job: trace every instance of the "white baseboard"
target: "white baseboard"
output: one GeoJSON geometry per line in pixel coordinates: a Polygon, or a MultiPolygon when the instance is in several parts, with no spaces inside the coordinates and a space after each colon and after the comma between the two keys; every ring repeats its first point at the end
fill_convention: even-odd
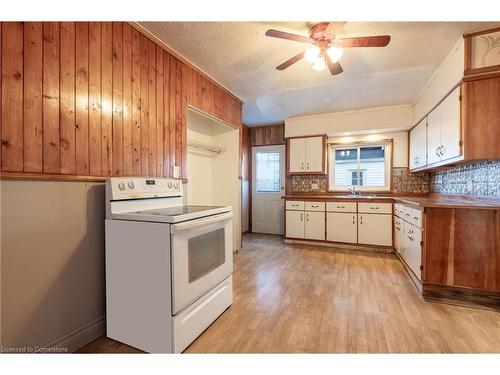
{"type": "Polygon", "coordinates": [[[106,324],[105,315],[102,316],[86,324],[63,336],[44,346],[47,349],[40,352],[51,353],[61,353],[62,351],[50,350],[56,348],[67,348],[67,352],[70,353],[74,352],[85,345],[104,335],[106,331],[106,324]]]}

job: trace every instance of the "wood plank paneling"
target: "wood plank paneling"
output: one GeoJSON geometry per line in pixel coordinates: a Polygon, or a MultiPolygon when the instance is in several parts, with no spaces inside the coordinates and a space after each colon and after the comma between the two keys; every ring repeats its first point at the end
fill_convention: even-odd
{"type": "Polygon", "coordinates": [[[22,23],[14,22],[16,23],[4,23],[2,30],[2,123],[2,170],[13,171],[23,171],[23,44],[23,30],[22,23]]]}
{"type": "Polygon", "coordinates": [[[113,44],[112,63],[113,109],[112,121],[113,139],[112,145],[113,155],[113,176],[119,176],[123,175],[123,129],[122,106],[123,84],[123,31],[123,25],[119,22],[114,22],[112,27],[113,31],[112,46],[113,44]]]}
{"type": "Polygon", "coordinates": [[[163,176],[164,162],[164,149],[163,140],[164,118],[164,71],[163,50],[158,46],[156,46],[156,151],[157,155],[156,176],[163,176]]]}
{"type": "Polygon", "coordinates": [[[90,22],[89,25],[89,111],[89,173],[93,176],[98,176],[102,175],[102,148],[101,144],[102,140],[101,125],[101,37],[101,23],[97,22],[90,22]]]}
{"type": "Polygon", "coordinates": [[[61,62],[60,67],[60,159],[60,172],[63,174],[76,174],[75,124],[75,27],[75,22],[62,22],[60,25],[60,58],[61,62]]]}
{"type": "Polygon", "coordinates": [[[149,103],[148,99],[149,87],[148,83],[149,77],[149,39],[142,35],[141,36],[141,41],[140,45],[141,51],[141,75],[140,79],[141,83],[141,88],[140,92],[141,98],[141,176],[149,176],[149,103]]]}
{"type": "Polygon", "coordinates": [[[44,22],[43,25],[43,169],[44,173],[60,173],[59,138],[59,131],[60,127],[59,120],[59,68],[60,64],[59,47],[59,23],[55,22],[44,22]]]}
{"type": "Polygon", "coordinates": [[[43,116],[42,103],[43,89],[42,85],[43,33],[43,24],[40,22],[27,22],[24,26],[24,117],[23,121],[24,123],[24,166],[23,171],[28,172],[41,173],[43,169],[42,166],[42,126],[43,116]]]}
{"type": "Polygon", "coordinates": [[[75,85],[76,91],[76,115],[75,138],[76,166],[76,175],[89,175],[89,112],[88,108],[89,100],[89,83],[88,78],[89,56],[89,28],[88,22],[77,22],[75,27],[76,33],[75,53],[76,75],[76,81],[75,85]]]}
{"type": "Polygon", "coordinates": [[[274,125],[270,126],[250,127],[251,137],[251,145],[255,146],[285,144],[284,131],[284,125],[274,125]]]}
{"type": "Polygon", "coordinates": [[[101,112],[101,154],[102,176],[111,176],[113,167],[112,142],[112,70],[113,66],[112,55],[112,23],[108,22],[104,22],[101,26],[101,112]]]}
{"type": "Polygon", "coordinates": [[[124,23],[123,28],[123,97],[122,125],[123,127],[123,175],[128,176],[133,175],[133,166],[132,123],[132,33],[131,35],[132,29],[130,25],[124,23]]]}
{"type": "Polygon", "coordinates": [[[140,94],[141,86],[140,82],[141,76],[141,64],[140,33],[134,29],[132,32],[132,120],[133,124],[132,135],[132,149],[133,161],[132,172],[134,176],[141,176],[141,107],[140,94]]]}
{"type": "Polygon", "coordinates": [[[163,118],[164,118],[163,141],[163,153],[164,161],[163,172],[163,176],[169,176],[171,168],[171,152],[172,148],[170,145],[170,120],[171,122],[170,113],[170,60],[169,55],[165,52],[163,52],[163,57],[164,69],[163,73],[164,77],[163,87],[164,87],[163,93],[164,97],[164,107],[163,109],[164,113],[163,118]]]}
{"type": "Polygon", "coordinates": [[[156,45],[151,41],[149,41],[148,46],[148,99],[149,107],[148,111],[149,115],[149,176],[156,176],[156,165],[157,155],[156,151],[157,147],[156,140],[157,136],[156,127],[156,76],[156,45]]]}
{"type": "Polygon", "coordinates": [[[241,126],[241,103],[197,70],[169,53],[159,44],[133,26],[123,22],[12,22],[0,24],[1,84],[0,147],[3,176],[38,178],[76,179],[134,175],[153,176],[172,176],[172,166],[179,167],[181,177],[187,178],[187,107],[190,105],[237,128],[241,126]]]}

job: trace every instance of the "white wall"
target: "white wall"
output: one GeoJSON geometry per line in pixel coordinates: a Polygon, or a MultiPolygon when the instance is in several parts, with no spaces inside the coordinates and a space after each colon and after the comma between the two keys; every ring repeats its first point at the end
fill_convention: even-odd
{"type": "Polygon", "coordinates": [[[105,333],[104,214],[105,210],[104,187],[103,183],[15,180],[1,180],[1,291],[2,345],[8,347],[40,346],[55,345],[73,350],[91,341],[105,333]]]}
{"type": "Polygon", "coordinates": [[[441,65],[436,71],[424,88],[422,92],[414,103],[413,124],[414,124],[424,116],[433,107],[463,78],[464,66],[464,39],[460,38],[449,53],[441,65]]]}
{"type": "Polygon", "coordinates": [[[188,182],[187,187],[187,204],[196,205],[228,205],[233,207],[233,229],[234,249],[240,249],[241,233],[241,182],[239,178],[239,131],[223,123],[192,110],[188,110],[188,126],[187,137],[188,141],[194,141],[221,147],[225,149],[220,155],[201,155],[192,151],[188,146],[187,163],[188,182]]]}
{"type": "Polygon", "coordinates": [[[349,132],[353,133],[379,130],[380,131],[395,131],[408,129],[411,125],[413,112],[410,105],[399,105],[401,106],[379,107],[352,111],[338,112],[309,116],[290,118],[285,120],[285,137],[291,137],[308,135],[325,134],[329,136],[344,135],[349,132]]]}

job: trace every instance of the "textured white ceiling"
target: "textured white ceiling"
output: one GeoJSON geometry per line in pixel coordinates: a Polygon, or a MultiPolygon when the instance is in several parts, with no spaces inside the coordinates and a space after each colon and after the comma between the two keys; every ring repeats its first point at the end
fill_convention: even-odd
{"type": "Polygon", "coordinates": [[[338,37],[389,34],[393,38],[386,48],[357,48],[345,49],[341,62],[344,71],[341,75],[333,76],[326,72],[315,72],[304,59],[283,71],[277,71],[275,67],[304,49],[304,44],[296,42],[266,37],[264,33],[269,27],[308,36],[309,23],[301,22],[141,22],[141,25],[197,66],[244,100],[243,122],[250,125],[278,123],[289,117],[386,105],[409,104],[415,100],[434,71],[441,63],[460,36],[466,33],[494,25],[494,23],[464,22],[349,22],[338,32],[338,37]]]}

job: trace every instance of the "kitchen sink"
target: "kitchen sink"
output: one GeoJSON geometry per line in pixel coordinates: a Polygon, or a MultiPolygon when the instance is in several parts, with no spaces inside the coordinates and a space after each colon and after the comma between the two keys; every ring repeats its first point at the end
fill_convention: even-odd
{"type": "Polygon", "coordinates": [[[350,194],[352,195],[341,195],[335,196],[335,198],[348,199],[372,199],[381,198],[381,197],[374,194],[358,195],[354,195],[350,194]]]}

